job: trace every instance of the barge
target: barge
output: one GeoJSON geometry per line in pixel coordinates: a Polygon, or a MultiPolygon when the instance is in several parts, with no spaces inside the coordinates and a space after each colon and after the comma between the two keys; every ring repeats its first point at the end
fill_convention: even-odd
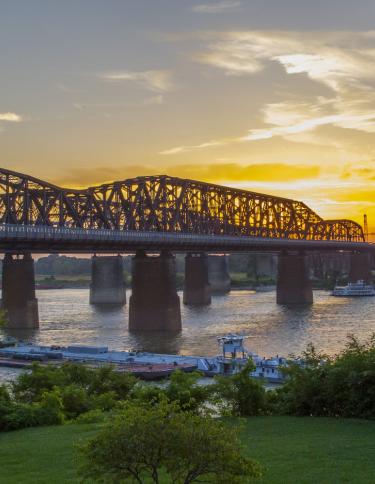
{"type": "Polygon", "coordinates": [[[43,346],[18,342],[15,346],[0,348],[0,366],[19,368],[28,368],[35,362],[48,365],[58,365],[68,361],[82,363],[89,366],[98,367],[108,364],[113,365],[119,371],[128,372],[142,379],[153,380],[167,377],[177,369],[186,372],[198,370],[206,376],[211,377],[218,375],[232,375],[240,371],[248,364],[249,360],[253,362],[255,369],[251,372],[251,376],[269,383],[280,383],[285,380],[282,368],[288,365],[288,360],[282,357],[277,356],[270,358],[261,357],[254,353],[247,350],[244,345],[245,335],[230,334],[218,338],[218,343],[221,353],[217,356],[190,356],[161,354],[138,351],[111,351],[105,346],[87,346],[77,345],[63,346],[57,345],[43,346]]]}
{"type": "Polygon", "coordinates": [[[185,357],[177,355],[161,355],[149,353],[126,351],[111,351],[106,347],[84,346],[62,346],[56,345],[48,346],[44,346],[22,343],[18,343],[17,345],[9,347],[0,348],[0,366],[19,368],[30,368],[33,362],[38,362],[45,365],[57,365],[67,362],[74,362],[86,364],[89,366],[97,367],[109,364],[114,366],[119,371],[128,372],[137,377],[147,380],[154,380],[168,377],[176,368],[188,373],[197,369],[197,359],[193,357],[185,357]]]}

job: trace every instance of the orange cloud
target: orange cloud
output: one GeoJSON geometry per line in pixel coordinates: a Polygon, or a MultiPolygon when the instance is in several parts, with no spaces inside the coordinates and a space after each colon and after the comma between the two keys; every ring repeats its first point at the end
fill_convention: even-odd
{"type": "Polygon", "coordinates": [[[271,163],[242,165],[235,163],[220,163],[218,164],[188,164],[171,166],[167,165],[157,167],[146,165],[136,165],[117,168],[100,167],[92,169],[74,169],[64,177],[53,180],[56,185],[74,188],[101,184],[107,182],[141,176],[167,174],[167,175],[216,183],[227,183],[234,182],[238,183],[245,182],[249,183],[258,181],[271,182],[293,181],[303,179],[317,178],[320,173],[320,167],[316,165],[295,165],[280,163],[271,163]]]}

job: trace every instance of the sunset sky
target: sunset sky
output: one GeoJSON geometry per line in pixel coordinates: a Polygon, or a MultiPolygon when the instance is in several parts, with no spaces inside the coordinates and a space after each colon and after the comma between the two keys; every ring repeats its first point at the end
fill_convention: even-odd
{"type": "Polygon", "coordinates": [[[79,187],[146,174],[167,174],[219,183],[303,200],[325,218],[353,218],[362,223],[363,212],[368,214],[371,229],[375,230],[375,32],[375,2],[371,0],[66,0],[0,0],[0,166],[30,174],[64,186],[79,187]]]}

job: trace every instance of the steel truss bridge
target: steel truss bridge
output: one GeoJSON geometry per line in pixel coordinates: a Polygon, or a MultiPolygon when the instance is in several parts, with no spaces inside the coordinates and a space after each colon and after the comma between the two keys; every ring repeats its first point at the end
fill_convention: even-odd
{"type": "Polygon", "coordinates": [[[264,194],[164,175],[139,177],[82,189],[62,188],[27,175],[0,168],[0,250],[18,252],[22,251],[41,252],[124,252],[139,249],[154,251],[164,249],[179,251],[245,251],[254,250],[279,251],[284,249],[297,250],[352,250],[359,251],[372,250],[372,244],[366,244],[362,227],[352,220],[324,220],[302,202],[264,194]]]}

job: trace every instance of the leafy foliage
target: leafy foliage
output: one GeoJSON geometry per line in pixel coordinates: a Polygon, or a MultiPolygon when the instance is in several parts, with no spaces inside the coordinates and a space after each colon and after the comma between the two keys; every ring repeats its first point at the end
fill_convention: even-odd
{"type": "Polygon", "coordinates": [[[45,392],[42,396],[39,402],[30,404],[17,403],[12,401],[5,402],[0,401],[0,431],[14,430],[22,428],[47,425],[58,425],[63,423],[65,418],[61,399],[57,392],[54,391],[50,392],[45,392]]]}
{"type": "Polygon", "coordinates": [[[261,474],[259,465],[254,461],[242,455],[236,430],[215,419],[200,416],[191,412],[181,411],[177,405],[162,402],[155,405],[128,404],[121,413],[102,430],[99,435],[82,448],[85,464],[80,471],[85,478],[109,483],[126,482],[166,482],[188,484],[210,478],[216,483],[246,483],[251,478],[261,474]]]}
{"type": "Polygon", "coordinates": [[[345,349],[335,358],[330,358],[317,352],[311,344],[303,356],[306,362],[305,366],[292,365],[286,371],[288,378],[286,382],[276,393],[274,412],[279,413],[297,415],[333,416],[369,418],[375,418],[375,334],[366,343],[360,343],[354,336],[350,336],[345,349]]]}
{"type": "Polygon", "coordinates": [[[176,402],[182,410],[199,412],[204,409],[204,405],[211,392],[210,386],[201,385],[197,382],[203,375],[199,372],[186,373],[178,369],[172,373],[166,384],[161,387],[160,385],[148,385],[136,386],[131,393],[131,397],[142,402],[156,403],[161,401],[176,402]]]}
{"type": "Polygon", "coordinates": [[[231,376],[216,376],[216,383],[212,386],[211,391],[213,396],[213,400],[222,413],[237,416],[253,416],[267,413],[267,395],[262,383],[254,379],[250,375],[254,368],[253,362],[249,362],[241,371],[231,376]]]}
{"type": "Polygon", "coordinates": [[[89,368],[81,364],[67,363],[60,367],[44,366],[37,364],[33,364],[31,371],[26,373],[21,374],[12,386],[12,390],[16,398],[20,401],[27,403],[39,400],[41,396],[45,391],[49,391],[56,387],[66,392],[66,387],[69,386],[73,390],[81,389],[89,396],[97,396],[112,392],[117,400],[126,398],[137,381],[133,376],[127,373],[117,372],[110,366],[102,367],[98,369],[89,368]]]}
{"type": "Polygon", "coordinates": [[[34,363],[30,372],[23,373],[12,383],[10,391],[4,386],[0,386],[0,430],[10,430],[33,426],[59,424],[77,418],[82,415],[91,412],[90,417],[98,418],[102,412],[114,409],[121,400],[126,399],[137,381],[134,377],[126,373],[115,372],[110,366],[97,369],[88,368],[82,365],[69,363],[59,367],[42,366],[34,363]]]}

